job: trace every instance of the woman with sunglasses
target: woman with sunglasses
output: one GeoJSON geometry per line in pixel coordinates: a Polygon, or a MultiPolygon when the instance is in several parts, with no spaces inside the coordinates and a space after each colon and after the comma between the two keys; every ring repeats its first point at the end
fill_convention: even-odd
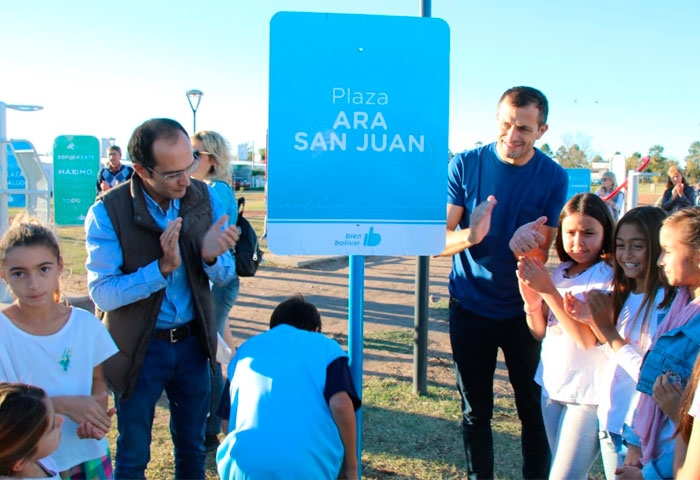
{"type": "MultiPolygon", "coordinates": [[[[606,171],[601,178],[601,186],[597,192],[596,192],[599,197],[604,198],[611,194],[617,187],[616,176],[610,171],[606,171]]],[[[613,217],[613,219],[617,221],[621,215],[623,207],[624,198],[624,194],[621,190],[615,196],[605,201],[613,217]]]]}
{"type": "MultiPolygon", "coordinates": [[[[231,185],[230,163],[232,158],[229,144],[220,133],[212,131],[199,131],[192,136],[192,145],[195,155],[199,160],[199,165],[190,175],[195,178],[209,183],[218,195],[225,207],[225,211],[229,216],[229,225],[235,225],[237,220],[237,203],[231,185]]],[[[234,276],[228,284],[212,286],[212,298],[214,306],[214,316],[218,333],[225,338],[224,332],[230,310],[233,306],[238,295],[239,287],[239,276],[234,276]]],[[[221,365],[217,363],[217,373],[211,376],[211,405],[205,433],[205,448],[209,451],[215,451],[219,444],[218,434],[221,430],[221,422],[217,415],[217,410],[224,383],[222,374],[221,365]]]]}

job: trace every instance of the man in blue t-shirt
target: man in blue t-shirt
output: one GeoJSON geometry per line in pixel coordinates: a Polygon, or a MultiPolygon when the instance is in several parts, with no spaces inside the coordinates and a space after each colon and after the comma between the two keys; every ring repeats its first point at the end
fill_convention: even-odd
{"type": "Polygon", "coordinates": [[[454,255],[449,285],[450,299],[450,336],[463,412],[463,437],[470,478],[493,478],[493,444],[491,426],[493,407],[493,384],[498,348],[503,350],[522,426],[523,478],[548,478],[550,455],[540,408],[540,387],[533,381],[539,359],[540,345],[529,333],[516,276],[517,255],[535,256],[545,262],[556,231],[560,211],[565,201],[568,179],[564,169],[533,146],[547,130],[548,102],[542,92],[530,87],[515,87],[506,91],[499,100],[497,113],[498,135],[496,142],[455,156],[449,163],[446,248],[441,255],[454,255]]]}

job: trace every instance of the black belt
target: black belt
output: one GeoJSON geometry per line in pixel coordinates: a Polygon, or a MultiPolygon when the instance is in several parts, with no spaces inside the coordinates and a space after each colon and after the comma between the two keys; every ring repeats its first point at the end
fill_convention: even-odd
{"type": "Polygon", "coordinates": [[[197,327],[194,321],[171,329],[155,329],[155,336],[157,339],[167,341],[171,343],[176,343],[196,334],[197,327]]]}

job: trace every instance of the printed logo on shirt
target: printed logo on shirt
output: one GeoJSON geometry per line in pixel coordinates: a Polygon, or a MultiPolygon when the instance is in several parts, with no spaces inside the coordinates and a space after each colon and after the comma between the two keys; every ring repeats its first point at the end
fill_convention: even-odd
{"type": "Polygon", "coordinates": [[[71,350],[67,347],[65,347],[63,353],[59,362],[58,362],[61,366],[64,372],[66,372],[69,370],[71,361],[72,354],[71,350]]]}

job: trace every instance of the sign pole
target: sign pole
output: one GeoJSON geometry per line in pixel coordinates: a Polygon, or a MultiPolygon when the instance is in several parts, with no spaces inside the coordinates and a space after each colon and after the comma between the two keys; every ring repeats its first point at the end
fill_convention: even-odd
{"type": "MultiPolygon", "coordinates": [[[[350,255],[349,260],[349,290],[348,303],[349,333],[348,337],[349,365],[352,377],[358,396],[362,401],[363,367],[363,321],[364,299],[364,277],[365,257],[361,255],[350,255]]],[[[357,444],[357,451],[358,459],[361,459],[362,445],[362,407],[356,412],[357,444]]],[[[361,475],[361,462],[358,462],[358,479],[361,475]]]]}
{"type": "MultiPolygon", "coordinates": [[[[423,395],[427,393],[427,355],[429,315],[428,304],[429,276],[429,257],[424,256],[417,257],[415,281],[416,285],[414,315],[414,351],[413,374],[413,393],[423,395]]],[[[421,17],[431,17],[431,0],[421,0],[421,17]]]]}

